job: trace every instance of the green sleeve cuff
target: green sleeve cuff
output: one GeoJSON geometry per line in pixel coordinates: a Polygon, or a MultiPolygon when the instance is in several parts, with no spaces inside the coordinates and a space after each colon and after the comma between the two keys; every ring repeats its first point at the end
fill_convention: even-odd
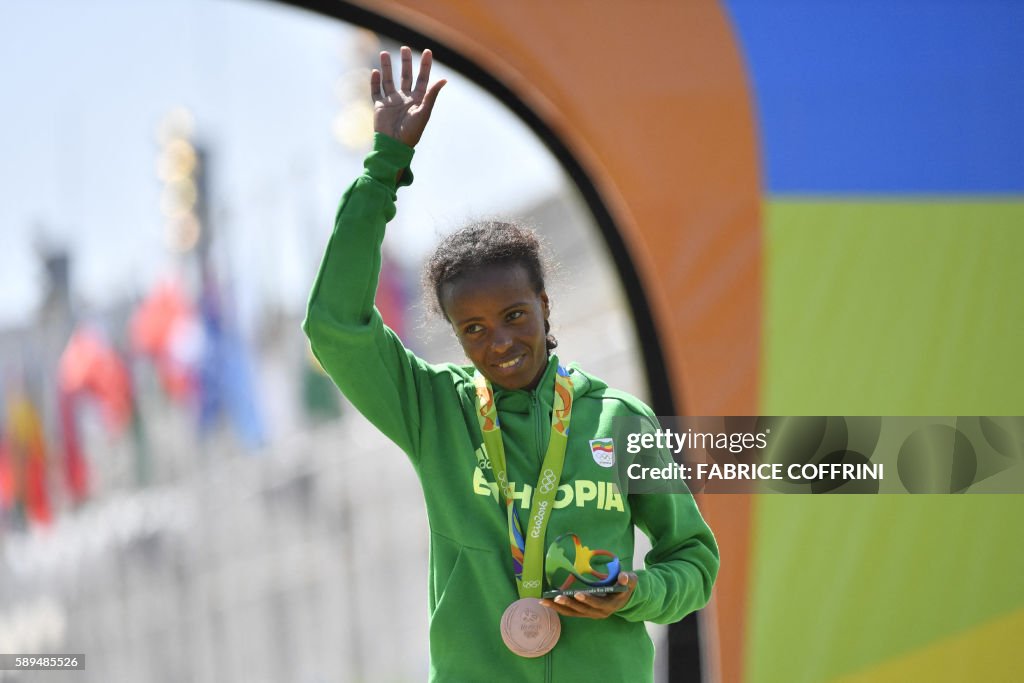
{"type": "Polygon", "coordinates": [[[645,570],[634,570],[637,575],[637,584],[627,603],[615,613],[628,621],[636,621],[636,614],[642,611],[648,598],[647,593],[648,593],[645,574],[645,570]]]}
{"type": "Polygon", "coordinates": [[[367,175],[393,190],[412,184],[413,176],[410,165],[414,153],[414,149],[391,137],[381,133],[375,133],[372,150],[363,163],[367,175]]]}

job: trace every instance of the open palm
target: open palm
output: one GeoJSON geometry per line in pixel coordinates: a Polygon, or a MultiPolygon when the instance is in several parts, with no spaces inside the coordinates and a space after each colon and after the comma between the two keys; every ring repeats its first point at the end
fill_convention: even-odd
{"type": "Polygon", "coordinates": [[[374,104],[374,130],[394,138],[411,147],[417,144],[429,119],[437,95],[446,82],[442,79],[428,86],[433,54],[429,49],[423,52],[416,84],[412,86],[412,50],[404,45],[401,49],[401,80],[397,90],[393,80],[390,53],[382,52],[380,56],[381,70],[374,69],[371,74],[371,94],[374,104]]]}

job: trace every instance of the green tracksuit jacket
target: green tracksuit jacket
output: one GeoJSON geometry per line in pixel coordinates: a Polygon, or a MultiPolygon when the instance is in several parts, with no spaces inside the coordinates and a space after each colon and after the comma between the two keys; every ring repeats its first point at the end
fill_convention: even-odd
{"type": "MultiPolygon", "coordinates": [[[[549,540],[570,530],[589,547],[610,550],[620,556],[623,570],[633,569],[634,524],[650,536],[653,546],[628,605],[604,620],[561,617],[562,637],[552,652],[538,659],[521,658],[504,647],[499,628],[500,615],[518,596],[511,568],[504,505],[499,505],[492,470],[481,471],[475,452],[483,443],[475,412],[473,367],[429,364],[412,354],[383,322],[374,305],[385,225],[395,214],[396,185],[411,183],[412,148],[378,134],[363,173],[343,195],[332,234],[310,297],[304,329],[321,364],[352,403],[407,454],[422,484],[430,529],[429,586],[431,681],[478,683],[482,681],[635,682],[652,680],[653,647],[642,622],[670,623],[707,604],[719,565],[716,543],[690,495],[622,495],[615,483],[616,469],[599,465],[588,441],[610,435],[612,417],[652,413],[635,397],[615,390],[577,368],[572,368],[575,394],[569,442],[560,488],[546,533],[549,540]]],[[[509,475],[524,510],[528,508],[548,440],[556,360],[553,356],[537,390],[496,391],[496,401],[506,450],[509,475]]]]}

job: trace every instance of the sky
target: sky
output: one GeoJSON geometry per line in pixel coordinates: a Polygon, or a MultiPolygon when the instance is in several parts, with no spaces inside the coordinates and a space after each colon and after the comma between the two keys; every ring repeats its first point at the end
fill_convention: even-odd
{"type": "MultiPolygon", "coordinates": [[[[161,183],[156,174],[158,124],[173,108],[186,106],[210,155],[211,213],[218,232],[213,250],[232,281],[244,317],[267,303],[295,311],[304,304],[341,192],[359,171],[367,148],[345,148],[332,135],[332,123],[371,68],[355,28],[329,18],[262,0],[97,0],[85,4],[71,0],[0,1],[0,88],[4,102],[0,117],[0,328],[29,325],[46,285],[37,252],[39,246],[67,248],[72,256],[72,286],[78,300],[94,310],[145,292],[156,280],[174,271],[176,255],[167,248],[159,205],[161,183]]],[[[386,239],[397,257],[415,263],[442,233],[478,216],[507,214],[568,184],[558,164],[534,135],[498,102],[443,64],[435,63],[434,76],[448,79],[413,163],[417,183],[400,195],[399,214],[386,239]]]]}

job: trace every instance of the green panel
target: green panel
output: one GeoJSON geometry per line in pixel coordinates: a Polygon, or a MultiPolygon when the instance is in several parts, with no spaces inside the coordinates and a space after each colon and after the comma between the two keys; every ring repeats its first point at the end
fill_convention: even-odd
{"type": "Polygon", "coordinates": [[[765,341],[762,412],[770,414],[1024,414],[1024,202],[980,202],[878,203],[773,201],[765,204],[766,262],[765,341]]]}
{"type": "MultiPolygon", "coordinates": [[[[766,286],[762,413],[778,415],[908,414],[937,415],[1024,414],[1024,202],[902,202],[774,201],[766,204],[766,286]]],[[[1024,606],[1024,544],[1020,543],[1024,496],[775,496],[756,498],[746,672],[750,681],[819,681],[862,668],[1024,606]]]]}
{"type": "Polygon", "coordinates": [[[912,496],[765,496],[757,499],[752,574],[752,606],[748,628],[748,681],[820,681],[855,671],[1024,606],[1024,547],[1020,542],[1020,520],[1024,518],[1024,495],[912,496]]]}

